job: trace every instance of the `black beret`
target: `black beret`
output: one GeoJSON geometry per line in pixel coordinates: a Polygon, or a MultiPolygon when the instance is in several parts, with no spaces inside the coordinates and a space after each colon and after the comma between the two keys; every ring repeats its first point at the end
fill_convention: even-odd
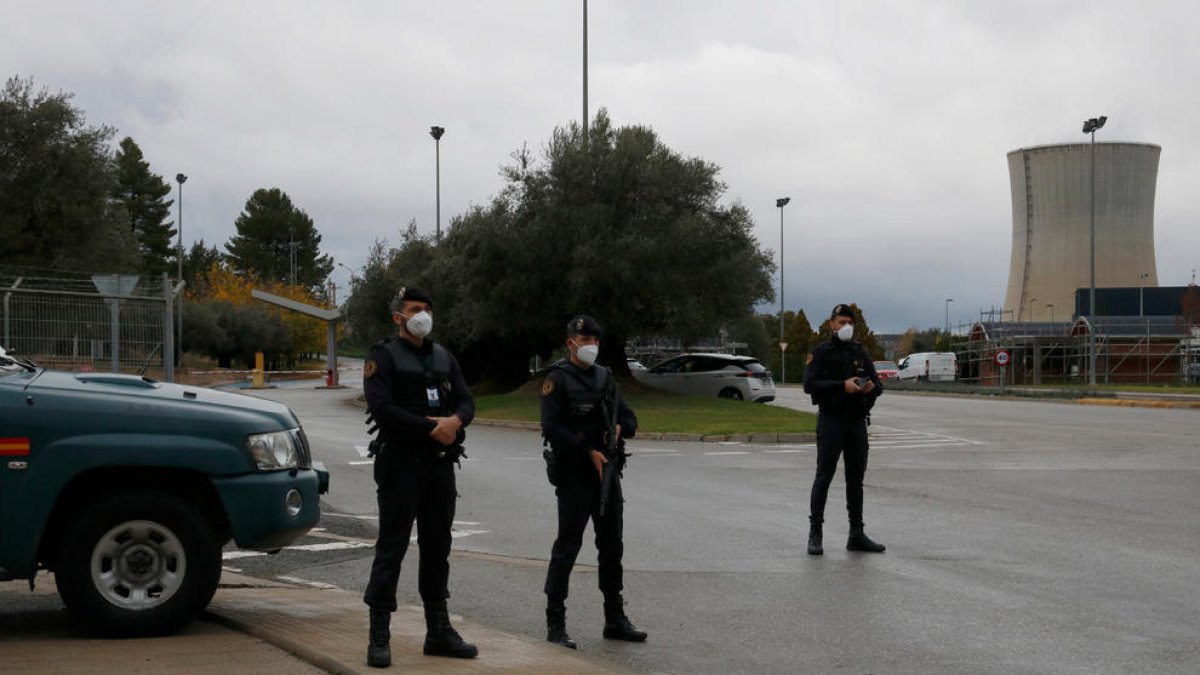
{"type": "Polygon", "coordinates": [[[601,327],[592,317],[583,314],[573,317],[567,324],[567,335],[578,335],[600,337],[602,333],[601,327]]]}
{"type": "Polygon", "coordinates": [[[432,298],[424,291],[415,287],[401,287],[392,301],[391,306],[392,311],[399,311],[406,301],[422,302],[428,304],[432,310],[433,304],[432,298]]]}
{"type": "Polygon", "coordinates": [[[831,319],[841,316],[847,317],[853,320],[856,318],[851,305],[843,303],[838,303],[833,309],[830,316],[831,319]]]}

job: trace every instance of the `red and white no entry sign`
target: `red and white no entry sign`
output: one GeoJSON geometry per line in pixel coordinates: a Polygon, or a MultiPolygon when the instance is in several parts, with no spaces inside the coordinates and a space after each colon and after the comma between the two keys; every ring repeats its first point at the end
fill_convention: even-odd
{"type": "Polygon", "coordinates": [[[996,365],[1003,367],[1008,365],[1010,358],[1010,352],[1006,349],[1001,349],[996,352],[994,359],[996,365]]]}

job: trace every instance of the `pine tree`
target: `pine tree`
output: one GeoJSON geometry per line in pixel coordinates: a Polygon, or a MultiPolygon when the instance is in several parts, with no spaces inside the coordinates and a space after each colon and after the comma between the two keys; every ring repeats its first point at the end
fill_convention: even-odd
{"type": "Polygon", "coordinates": [[[113,194],[114,201],[123,206],[128,218],[131,232],[137,237],[139,256],[139,272],[154,276],[175,271],[176,255],[172,241],[176,233],[172,222],[168,221],[173,200],[163,200],[171,192],[171,186],[162,177],[151,172],[140,148],[132,138],[127,137],[121,141],[115,157],[117,181],[113,194]]]}
{"type": "Polygon", "coordinates": [[[229,263],[238,272],[251,275],[265,282],[292,284],[292,248],[295,248],[295,284],[314,291],[322,288],[334,265],[330,257],[320,253],[321,238],[312,220],[304,211],[295,207],[288,195],[278,188],[256,190],[235,222],[237,232],[225,246],[229,263]]]}

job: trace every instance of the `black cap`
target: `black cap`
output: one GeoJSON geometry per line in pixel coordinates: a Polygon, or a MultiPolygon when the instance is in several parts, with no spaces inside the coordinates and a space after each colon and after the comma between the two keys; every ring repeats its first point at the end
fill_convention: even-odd
{"type": "Polygon", "coordinates": [[[391,302],[391,311],[395,312],[401,309],[404,302],[409,301],[422,302],[427,304],[432,310],[433,304],[431,296],[421,289],[414,287],[401,287],[391,302]]]}
{"type": "Polygon", "coordinates": [[[567,329],[568,336],[579,335],[601,338],[602,331],[601,327],[592,317],[580,314],[574,317],[568,322],[567,329]]]}
{"type": "Polygon", "coordinates": [[[856,318],[852,308],[850,304],[840,303],[833,308],[829,319],[832,319],[841,316],[847,317],[853,320],[856,318]]]}

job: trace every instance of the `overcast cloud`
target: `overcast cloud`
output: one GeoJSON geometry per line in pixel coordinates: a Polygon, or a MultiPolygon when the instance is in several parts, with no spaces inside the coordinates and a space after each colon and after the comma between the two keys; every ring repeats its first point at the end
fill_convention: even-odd
{"type": "MultiPolygon", "coordinates": [[[[1103,113],[1111,119],[1096,140],[1146,142],[1162,145],[1156,212],[1158,275],[1162,285],[1185,285],[1200,262],[1200,231],[1195,227],[1200,49],[1195,33],[1200,7],[1190,2],[1095,0],[1090,2],[933,0],[902,2],[798,2],[794,0],[590,0],[590,110],[606,107],[616,124],[649,124],[675,150],[720,164],[729,201],[742,201],[755,216],[757,238],[778,255],[780,228],[776,197],[792,197],[784,215],[786,301],[816,316],[840,300],[859,302],[877,332],[943,324],[943,300],[952,296],[951,321],[964,322],[1003,302],[1010,254],[1011,218],[1006,152],[1037,144],[1085,141],[1080,121],[1103,113]]],[[[185,173],[184,238],[224,244],[247,198],[257,187],[281,187],[316,220],[327,253],[357,268],[376,237],[395,242],[400,229],[413,218],[424,233],[434,231],[434,145],[429,126],[447,127],[441,146],[443,227],[472,204],[485,204],[503,185],[497,170],[522,143],[539,150],[554,128],[581,117],[581,0],[444,0],[440,2],[60,2],[0,0],[0,61],[7,76],[33,77],[38,85],[73,93],[92,124],[108,123],[138,142],[156,174],[185,173]]],[[[345,289],[349,274],[339,267],[335,280],[345,289]]]]}

